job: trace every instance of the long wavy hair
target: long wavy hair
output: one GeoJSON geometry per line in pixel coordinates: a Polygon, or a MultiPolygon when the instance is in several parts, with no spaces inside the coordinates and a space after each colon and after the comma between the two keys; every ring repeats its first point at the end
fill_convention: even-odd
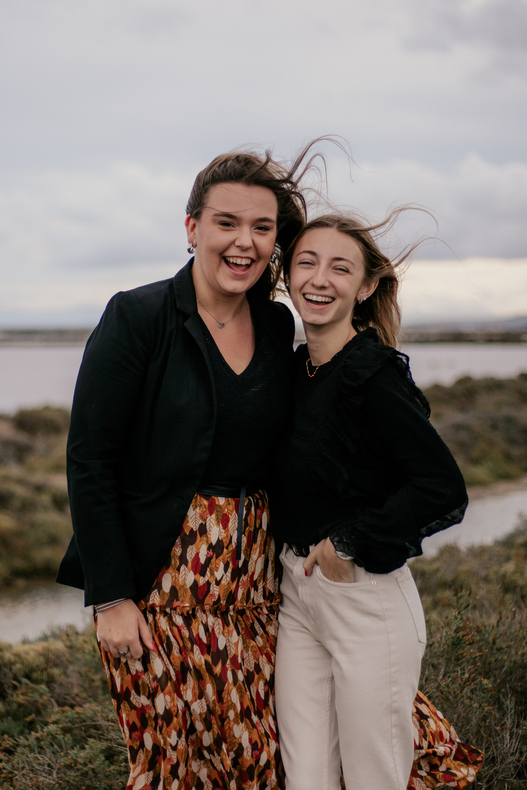
{"type": "Polygon", "coordinates": [[[401,314],[397,299],[401,266],[409,257],[420,242],[406,247],[398,257],[392,260],[380,250],[377,240],[391,230],[400,213],[416,207],[404,206],[393,210],[381,223],[369,224],[356,214],[336,212],[323,215],[308,222],[289,247],[284,258],[284,277],[289,273],[293,254],[298,243],[307,231],[322,228],[332,228],[355,239],[360,246],[363,254],[365,270],[365,283],[378,282],[377,287],[371,296],[361,303],[356,302],[353,310],[351,322],[357,332],[373,326],[378,332],[380,341],[387,345],[396,347],[401,321],[401,314]]]}

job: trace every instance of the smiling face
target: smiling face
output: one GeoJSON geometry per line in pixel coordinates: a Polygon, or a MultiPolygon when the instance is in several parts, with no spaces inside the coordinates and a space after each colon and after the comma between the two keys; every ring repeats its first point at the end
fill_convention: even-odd
{"type": "Polygon", "coordinates": [[[289,276],[290,294],[294,305],[305,325],[318,326],[331,324],[349,328],[355,304],[358,299],[367,297],[373,293],[377,284],[365,282],[365,269],[362,248],[354,238],[333,228],[316,228],[306,232],[297,243],[291,261],[289,276]]]}
{"type": "Polygon", "coordinates": [[[196,288],[204,298],[232,296],[244,293],[256,283],[263,273],[274,250],[277,231],[277,201],[273,192],[265,187],[235,183],[214,184],[210,189],[198,220],[187,215],[186,223],[188,240],[195,248],[193,275],[196,288]]]}

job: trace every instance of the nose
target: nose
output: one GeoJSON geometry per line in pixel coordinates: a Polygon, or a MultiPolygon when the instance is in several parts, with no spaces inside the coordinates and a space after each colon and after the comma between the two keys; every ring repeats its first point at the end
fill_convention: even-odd
{"type": "Polygon", "coordinates": [[[239,230],[238,235],[234,243],[238,247],[242,249],[248,249],[253,245],[251,231],[249,227],[240,227],[239,230]]]}
{"type": "Polygon", "coordinates": [[[327,276],[325,271],[321,266],[317,266],[313,272],[310,281],[312,286],[321,289],[327,287],[328,283],[327,276]]]}

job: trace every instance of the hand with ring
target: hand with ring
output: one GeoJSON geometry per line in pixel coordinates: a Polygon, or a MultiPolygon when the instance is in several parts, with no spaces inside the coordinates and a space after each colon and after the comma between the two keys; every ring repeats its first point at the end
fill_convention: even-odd
{"type": "Polygon", "coordinates": [[[111,608],[100,611],[97,615],[97,637],[102,647],[116,658],[140,659],[144,649],[156,650],[151,631],[142,613],[131,599],[127,599],[121,603],[111,608]]]}

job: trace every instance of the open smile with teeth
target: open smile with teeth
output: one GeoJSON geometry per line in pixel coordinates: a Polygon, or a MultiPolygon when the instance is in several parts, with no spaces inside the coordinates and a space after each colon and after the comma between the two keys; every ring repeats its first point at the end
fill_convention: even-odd
{"type": "Polygon", "coordinates": [[[328,304],[334,301],[333,297],[317,294],[303,294],[303,298],[309,303],[324,304],[328,304]]]}
{"type": "Polygon", "coordinates": [[[253,262],[253,259],[244,257],[238,257],[228,256],[230,257],[225,256],[224,259],[227,264],[232,268],[243,270],[249,269],[253,262]]]}

